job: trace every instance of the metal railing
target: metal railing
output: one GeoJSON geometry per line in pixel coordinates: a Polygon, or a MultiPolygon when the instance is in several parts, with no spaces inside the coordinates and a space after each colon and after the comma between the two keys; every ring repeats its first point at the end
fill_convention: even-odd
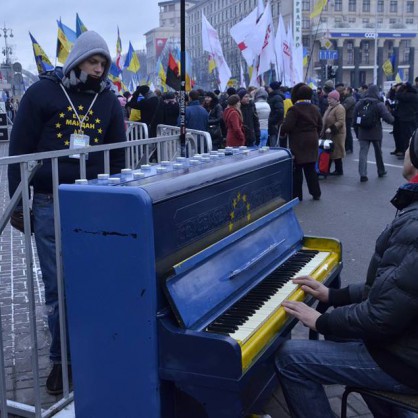
{"type": "MultiPolygon", "coordinates": [[[[18,251],[23,251],[26,292],[24,296],[27,300],[25,307],[25,316],[27,314],[30,344],[26,353],[31,359],[30,372],[33,378],[33,395],[30,403],[7,399],[8,381],[10,381],[10,371],[7,373],[8,359],[5,355],[4,337],[16,331],[6,329],[3,313],[4,301],[0,299],[0,318],[2,325],[0,329],[0,410],[24,417],[48,418],[54,415],[73,400],[73,395],[70,391],[67,368],[67,340],[64,299],[63,271],[61,257],[61,231],[58,190],[59,182],[59,160],[75,153],[72,149],[52,152],[47,152],[0,158],[0,174],[5,172],[9,164],[20,164],[21,182],[13,196],[0,213],[0,240],[6,232],[11,236],[12,253],[15,249],[15,236],[20,240],[18,251]],[[33,239],[30,232],[26,232],[23,236],[8,226],[11,215],[20,201],[22,201],[25,231],[30,231],[30,208],[31,202],[30,189],[31,179],[44,161],[50,161],[52,169],[54,221],[55,232],[59,311],[60,315],[63,373],[63,398],[54,403],[48,402],[45,410],[42,406],[43,392],[41,393],[44,380],[40,374],[40,359],[44,364],[47,355],[44,351],[42,359],[39,353],[42,351],[38,344],[39,336],[39,322],[43,322],[45,330],[45,318],[40,317],[39,310],[43,303],[42,296],[42,284],[38,285],[38,278],[34,263],[37,257],[33,239]]],[[[146,125],[134,123],[128,125],[126,142],[83,148],[76,150],[80,154],[79,165],[80,178],[86,178],[86,169],[87,157],[89,153],[99,152],[103,154],[104,172],[110,173],[110,152],[116,149],[125,149],[126,167],[135,168],[141,163],[158,162],[164,159],[172,159],[180,155],[181,145],[179,135],[170,135],[173,130],[165,131],[166,136],[147,139],[146,125]]],[[[211,150],[211,144],[203,141],[204,145],[200,145],[201,138],[188,133],[185,148],[187,154],[192,155],[204,146],[211,150]]],[[[1,247],[0,257],[5,252],[1,247]]],[[[7,268],[2,260],[2,269],[7,268]]]]}

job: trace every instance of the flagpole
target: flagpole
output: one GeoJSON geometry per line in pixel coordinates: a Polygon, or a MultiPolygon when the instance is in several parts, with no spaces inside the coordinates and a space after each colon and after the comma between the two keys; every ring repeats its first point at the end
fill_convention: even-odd
{"type": "Polygon", "coordinates": [[[180,149],[181,156],[186,156],[186,151],[185,147],[186,139],[185,113],[185,72],[186,68],[185,57],[185,49],[186,51],[185,42],[185,0],[180,0],[180,21],[181,43],[181,78],[180,101],[179,105],[180,109],[180,141],[181,151],[180,149]]]}
{"type": "Polygon", "coordinates": [[[373,80],[373,84],[377,85],[377,62],[378,36],[377,26],[378,24],[377,19],[378,7],[378,3],[376,0],[375,19],[375,23],[374,42],[374,63],[373,80]]]}

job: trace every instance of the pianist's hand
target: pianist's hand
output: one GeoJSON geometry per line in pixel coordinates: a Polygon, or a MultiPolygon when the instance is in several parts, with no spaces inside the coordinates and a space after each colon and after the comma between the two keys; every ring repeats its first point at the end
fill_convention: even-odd
{"type": "Polygon", "coordinates": [[[321,313],[301,302],[291,301],[285,301],[281,303],[286,312],[295,317],[299,320],[306,326],[315,331],[316,331],[316,323],[317,319],[321,316],[321,313]]]}
{"type": "Polygon", "coordinates": [[[329,299],[329,290],[326,286],[319,282],[309,276],[301,276],[292,280],[294,283],[300,285],[302,290],[306,293],[313,296],[319,301],[327,303],[329,299]]]}

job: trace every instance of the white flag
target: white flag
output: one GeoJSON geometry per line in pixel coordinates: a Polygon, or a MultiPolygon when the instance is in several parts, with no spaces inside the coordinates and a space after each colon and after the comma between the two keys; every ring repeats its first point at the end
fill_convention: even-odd
{"type": "MultiPolygon", "coordinates": [[[[265,10],[258,23],[259,29],[256,28],[256,30],[264,31],[264,37],[259,55],[258,75],[261,75],[265,72],[271,70],[271,64],[276,62],[274,43],[274,36],[273,21],[271,11],[270,0],[266,6],[265,10]]],[[[255,37],[253,35],[251,38],[252,40],[247,42],[250,44],[255,37]]]]}
{"type": "Polygon", "coordinates": [[[256,55],[248,46],[245,41],[245,38],[250,34],[254,32],[254,28],[256,25],[258,16],[258,7],[256,7],[249,15],[239,22],[233,26],[230,30],[230,34],[237,44],[244,58],[249,66],[251,66],[256,55]]]}
{"type": "Polygon", "coordinates": [[[276,38],[275,45],[276,54],[278,66],[280,73],[280,78],[284,86],[292,86],[291,77],[291,53],[290,46],[288,41],[285,27],[282,16],[280,14],[276,38]]]}
{"type": "Polygon", "coordinates": [[[242,65],[240,62],[240,87],[246,88],[245,79],[242,65]]]}
{"type": "Polygon", "coordinates": [[[215,61],[218,72],[221,90],[224,91],[231,76],[231,72],[229,67],[225,60],[220,42],[218,36],[217,32],[210,24],[202,12],[202,42],[203,50],[209,52],[215,61]]]}

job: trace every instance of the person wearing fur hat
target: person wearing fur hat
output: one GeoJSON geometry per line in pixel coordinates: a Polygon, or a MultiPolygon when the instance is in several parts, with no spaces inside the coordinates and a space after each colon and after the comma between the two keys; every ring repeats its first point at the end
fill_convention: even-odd
{"type": "Polygon", "coordinates": [[[284,103],[285,97],[280,90],[281,83],[277,81],[274,81],[270,83],[268,90],[269,94],[268,100],[271,110],[269,117],[268,126],[268,130],[269,138],[268,145],[276,145],[277,141],[277,136],[279,131],[279,127],[283,121],[284,115],[284,103]]]}
{"type": "Polygon", "coordinates": [[[333,140],[334,144],[334,149],[331,155],[331,165],[333,160],[335,165],[335,170],[329,174],[334,175],[343,175],[343,164],[342,160],[345,156],[345,139],[346,135],[345,116],[345,109],[341,104],[339,100],[340,98],[338,91],[334,90],[327,95],[329,105],[323,116],[323,127],[321,133],[321,138],[328,138],[333,140]]]}
{"type": "MultiPolygon", "coordinates": [[[[276,370],[292,417],[322,418],[335,416],[330,407],[323,385],[334,385],[353,386],[375,390],[418,395],[418,329],[416,322],[418,307],[418,282],[416,276],[418,261],[418,131],[412,137],[404,158],[403,175],[408,182],[399,188],[391,202],[397,210],[394,220],[384,230],[376,241],[375,249],[367,270],[364,283],[352,284],[340,289],[330,289],[307,275],[292,280],[308,294],[335,308],[322,314],[302,302],[286,301],[282,304],[286,312],[302,322],[306,326],[325,336],[323,340],[288,340],[279,347],[276,357],[276,370]]],[[[364,397],[374,417],[415,417],[415,414],[393,404],[364,397]]]]}
{"type": "MultiPolygon", "coordinates": [[[[92,146],[126,141],[123,116],[117,96],[111,90],[107,75],[111,62],[111,58],[107,44],[100,35],[92,31],[86,31],[78,37],[63,67],[41,74],[39,81],[30,86],[22,98],[20,108],[13,125],[9,148],[9,156],[68,149],[72,147],[75,135],[87,145],[92,146]]],[[[53,207],[52,170],[50,161],[45,161],[37,171],[31,183],[34,189],[33,202],[34,235],[44,284],[49,329],[51,333],[50,356],[53,366],[46,382],[46,388],[49,393],[56,395],[62,392],[63,385],[62,380],[60,333],[57,282],[57,268],[55,262],[55,237],[53,207]]],[[[59,163],[59,183],[73,183],[80,175],[79,161],[74,158],[62,157],[59,163]]],[[[86,161],[87,178],[91,179],[104,172],[104,159],[102,153],[91,153],[86,161]]],[[[19,166],[10,165],[8,173],[10,197],[13,195],[20,182],[19,166]]],[[[119,172],[124,166],[124,151],[111,152],[110,163],[111,173],[119,172]]],[[[20,208],[11,218],[19,216],[20,208]]]]}

